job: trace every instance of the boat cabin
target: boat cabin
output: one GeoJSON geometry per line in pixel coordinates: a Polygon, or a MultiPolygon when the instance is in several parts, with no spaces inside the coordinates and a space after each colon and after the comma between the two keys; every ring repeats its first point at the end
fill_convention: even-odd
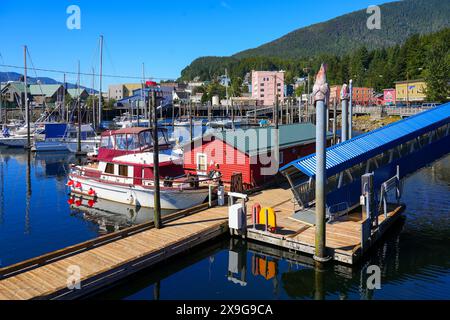
{"type": "MultiPolygon", "coordinates": [[[[106,131],[101,136],[101,142],[97,159],[100,161],[109,161],[116,157],[132,154],[140,153],[153,150],[153,136],[152,129],[146,128],[133,127],[112,131],[106,131]]],[[[165,150],[170,147],[170,143],[168,137],[167,129],[163,128],[158,128],[158,143],[160,150],[165,150]]]]}

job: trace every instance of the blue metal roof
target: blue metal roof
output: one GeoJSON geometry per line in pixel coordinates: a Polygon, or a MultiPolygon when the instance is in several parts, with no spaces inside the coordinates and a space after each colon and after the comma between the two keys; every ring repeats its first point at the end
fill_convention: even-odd
{"type": "MultiPolygon", "coordinates": [[[[378,129],[356,137],[352,139],[328,148],[326,152],[326,173],[327,177],[331,176],[369,159],[383,152],[423,134],[450,122],[450,102],[437,107],[378,129]]],[[[304,173],[310,177],[314,177],[316,172],[316,153],[311,155],[301,158],[290,163],[280,169],[281,173],[293,167],[304,173]]]]}

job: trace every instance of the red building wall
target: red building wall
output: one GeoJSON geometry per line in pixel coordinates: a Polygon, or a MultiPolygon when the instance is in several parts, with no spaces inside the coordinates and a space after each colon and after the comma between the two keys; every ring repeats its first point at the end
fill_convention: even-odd
{"type": "MultiPolygon", "coordinates": [[[[225,184],[231,182],[231,176],[235,173],[242,173],[243,177],[243,183],[248,187],[256,187],[272,180],[276,174],[272,175],[262,175],[262,168],[271,166],[261,164],[260,157],[252,158],[220,140],[216,139],[213,141],[204,141],[202,145],[193,147],[192,150],[185,150],[184,155],[184,166],[186,170],[193,173],[197,173],[197,154],[202,153],[207,155],[207,160],[208,168],[207,173],[212,170],[216,170],[215,164],[219,164],[219,170],[222,175],[222,179],[225,184]]],[[[315,152],[315,143],[311,143],[306,145],[300,145],[280,150],[282,154],[282,161],[276,171],[283,166],[297,159],[315,152]]]]}

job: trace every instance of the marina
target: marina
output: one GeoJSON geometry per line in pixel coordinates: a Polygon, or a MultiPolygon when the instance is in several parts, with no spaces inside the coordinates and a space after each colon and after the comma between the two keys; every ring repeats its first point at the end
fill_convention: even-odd
{"type": "MultiPolygon", "coordinates": [[[[265,15],[276,10],[273,5],[247,7],[232,0],[208,5],[178,3],[169,27],[159,4],[120,7],[112,3],[101,25],[102,11],[97,3],[83,2],[65,8],[68,16],[63,33],[47,19],[41,19],[39,33],[29,27],[15,30],[24,43],[5,42],[0,57],[0,302],[23,300],[177,300],[164,311],[178,315],[263,315],[282,316],[276,300],[450,300],[450,231],[450,89],[448,55],[450,49],[449,4],[433,0],[404,0],[372,5],[347,4],[342,16],[334,17],[338,7],[332,1],[318,9],[306,1],[301,10],[318,13],[317,18],[305,13],[299,29],[291,29],[292,12],[301,9],[296,2],[286,2],[277,23],[261,24],[265,15]],[[199,32],[200,14],[216,21],[233,21],[225,32],[216,27],[199,32]],[[196,300],[248,300],[254,302],[210,306],[194,307],[196,300]],[[268,43],[252,42],[253,48],[245,49],[248,31],[266,32],[268,43]],[[60,41],[56,50],[44,52],[50,45],[41,35],[60,41]],[[174,30],[182,31],[183,37],[169,39],[174,30]],[[146,22],[165,27],[156,33],[146,22]],[[156,41],[141,41],[151,34],[159,35],[156,41]]],[[[0,21],[38,22],[34,16],[45,7],[49,14],[60,7],[30,4],[22,9],[9,2],[0,21]]]]}

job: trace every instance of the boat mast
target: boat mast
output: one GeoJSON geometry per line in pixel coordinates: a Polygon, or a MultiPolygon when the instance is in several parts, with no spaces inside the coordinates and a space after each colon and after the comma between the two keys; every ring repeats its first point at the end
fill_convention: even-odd
{"type": "Polygon", "coordinates": [[[77,145],[77,153],[78,155],[81,154],[81,115],[80,96],[80,62],[78,59],[78,69],[77,88],[77,97],[78,125],[77,145]]]}
{"type": "Polygon", "coordinates": [[[98,127],[100,127],[102,119],[102,71],[103,65],[102,67],[103,61],[103,35],[101,35],[100,38],[100,69],[99,88],[100,88],[99,93],[99,97],[98,116],[98,127]]]}
{"type": "Polygon", "coordinates": [[[96,69],[92,68],[92,83],[91,90],[92,108],[92,124],[94,129],[96,128],[95,103],[95,93],[94,89],[95,85],[95,70],[96,69]]]}
{"type": "Polygon", "coordinates": [[[25,44],[24,49],[24,103],[26,120],[27,130],[27,144],[25,145],[25,149],[30,149],[31,147],[31,142],[30,121],[30,110],[28,100],[28,96],[27,91],[28,93],[27,86],[27,47],[25,44]]]}

